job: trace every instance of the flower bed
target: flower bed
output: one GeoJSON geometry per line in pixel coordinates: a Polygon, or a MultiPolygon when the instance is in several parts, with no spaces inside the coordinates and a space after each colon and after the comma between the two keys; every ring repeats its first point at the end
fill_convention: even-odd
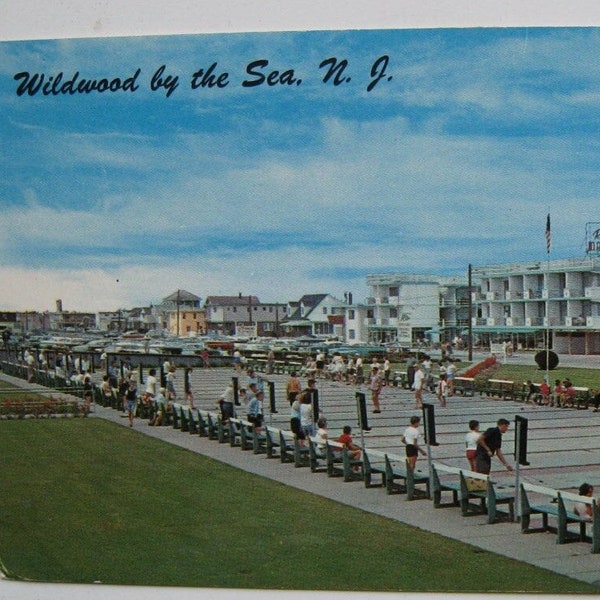
{"type": "Polygon", "coordinates": [[[14,398],[5,398],[0,400],[0,419],[50,418],[53,417],[71,417],[88,416],[85,407],[80,402],[74,399],[56,398],[42,398],[35,396],[30,397],[14,398]]]}

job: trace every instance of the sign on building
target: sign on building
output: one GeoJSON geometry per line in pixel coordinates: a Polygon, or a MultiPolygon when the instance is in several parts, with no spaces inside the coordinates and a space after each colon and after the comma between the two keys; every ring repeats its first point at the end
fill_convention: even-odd
{"type": "Polygon", "coordinates": [[[402,324],[397,327],[397,341],[401,343],[412,344],[412,333],[411,326],[406,324],[402,324]]]}
{"type": "Polygon", "coordinates": [[[586,254],[589,256],[600,256],[600,222],[588,222],[586,225],[586,254]]]}
{"type": "Polygon", "coordinates": [[[257,337],[257,325],[255,324],[249,325],[236,323],[236,335],[242,337],[257,337]]]}

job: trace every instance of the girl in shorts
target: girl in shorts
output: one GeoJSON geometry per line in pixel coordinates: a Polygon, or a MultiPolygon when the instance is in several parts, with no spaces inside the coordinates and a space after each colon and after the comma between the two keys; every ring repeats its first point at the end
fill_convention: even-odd
{"type": "Polygon", "coordinates": [[[466,453],[466,457],[469,463],[471,471],[476,471],[475,460],[475,455],[477,447],[477,442],[480,436],[479,427],[479,421],[475,420],[471,420],[469,423],[469,432],[465,435],[466,453]]]}

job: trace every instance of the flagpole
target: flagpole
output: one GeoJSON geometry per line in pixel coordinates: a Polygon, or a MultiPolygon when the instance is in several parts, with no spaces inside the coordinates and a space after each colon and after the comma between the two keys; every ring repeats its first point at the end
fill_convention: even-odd
{"type": "Polygon", "coordinates": [[[547,259],[546,264],[546,344],[545,342],[546,350],[546,368],[545,381],[550,388],[549,369],[550,337],[550,319],[549,308],[550,286],[549,276],[550,274],[550,261],[551,239],[551,227],[550,214],[548,213],[547,217],[545,234],[546,240],[547,259]]]}

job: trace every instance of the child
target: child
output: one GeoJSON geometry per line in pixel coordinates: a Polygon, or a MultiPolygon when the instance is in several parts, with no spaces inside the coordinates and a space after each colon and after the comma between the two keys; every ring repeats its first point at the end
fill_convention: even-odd
{"type": "Polygon", "coordinates": [[[540,398],[540,403],[544,405],[548,405],[550,400],[550,388],[547,382],[547,381],[544,380],[540,385],[540,389],[539,391],[541,399],[540,398]]]}
{"type": "Polygon", "coordinates": [[[527,380],[526,385],[527,401],[534,406],[538,406],[537,405],[538,390],[531,380],[527,380]]]}
{"type": "MultiPolygon", "coordinates": [[[[574,507],[574,513],[585,519],[585,520],[592,521],[593,517],[593,506],[584,502],[575,502],[574,507]]],[[[587,483],[583,483],[579,488],[578,494],[581,496],[592,497],[594,489],[593,486],[587,483]]]]}
{"type": "Polygon", "coordinates": [[[555,382],[553,393],[552,401],[551,405],[559,407],[561,406],[561,398],[564,391],[561,381],[558,378],[555,382]]]}
{"type": "Polygon", "coordinates": [[[441,374],[437,387],[437,397],[439,402],[442,407],[446,407],[447,391],[447,383],[446,374],[441,374]]]}
{"type": "Polygon", "coordinates": [[[405,444],[405,449],[406,455],[410,469],[414,472],[419,452],[425,457],[426,453],[419,445],[420,432],[418,428],[420,423],[420,416],[412,416],[410,419],[410,425],[404,430],[403,440],[405,444]]]}
{"type": "Polygon", "coordinates": [[[477,447],[477,442],[480,436],[479,429],[479,421],[475,420],[471,420],[469,423],[469,432],[465,435],[466,452],[466,456],[470,466],[470,471],[476,471],[475,460],[475,455],[477,447]]]}
{"type": "Polygon", "coordinates": [[[336,440],[345,446],[349,451],[352,459],[356,460],[360,459],[361,453],[361,448],[355,445],[351,436],[351,432],[352,430],[350,426],[347,425],[343,427],[343,432],[341,436],[336,440]]]}

